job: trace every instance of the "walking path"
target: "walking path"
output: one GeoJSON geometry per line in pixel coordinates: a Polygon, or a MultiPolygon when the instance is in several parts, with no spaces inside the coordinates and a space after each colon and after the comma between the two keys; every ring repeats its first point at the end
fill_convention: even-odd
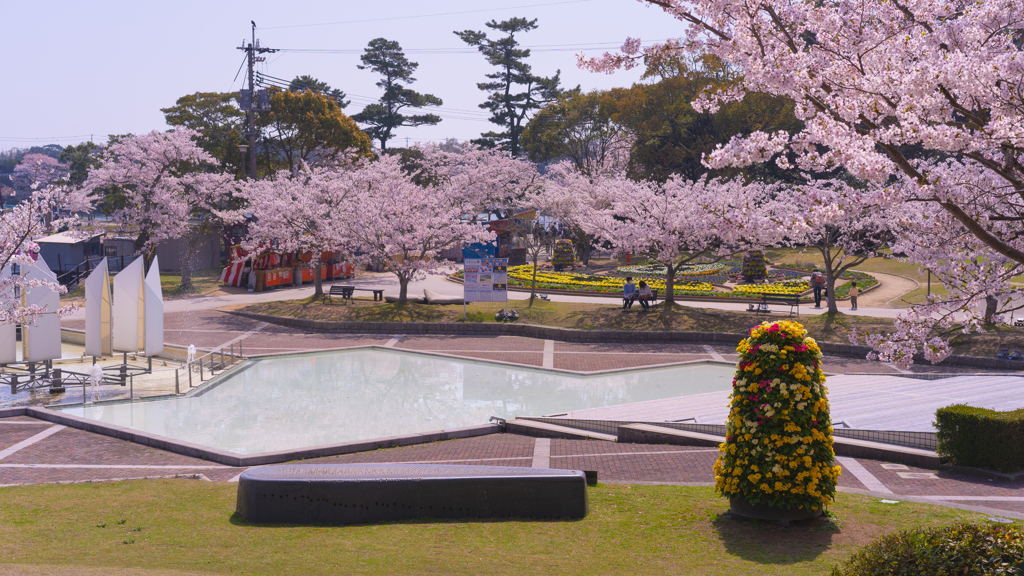
{"type": "MultiPolygon", "coordinates": [[[[245,288],[225,287],[214,293],[198,297],[169,300],[164,302],[165,313],[215,309],[228,306],[310,298],[314,293],[314,288],[311,284],[300,287],[288,287],[260,293],[249,293],[245,288]]],[[[359,288],[384,288],[384,295],[398,297],[400,285],[393,274],[364,272],[352,279],[334,281],[359,288]]],[[[460,297],[462,293],[462,285],[448,281],[444,276],[429,276],[426,280],[410,283],[408,290],[409,296],[422,296],[424,288],[442,294],[460,297]]],[[[874,307],[865,304],[875,301],[866,299],[872,294],[867,293],[857,311],[850,311],[848,303],[840,302],[840,309],[846,314],[890,318],[895,318],[904,309],[887,307],[883,302],[874,307]]],[[[622,302],[617,295],[601,296],[585,296],[552,294],[548,297],[553,301],[618,305],[622,302]]],[[[709,301],[692,301],[677,299],[681,303],[694,307],[738,311],[747,310],[748,303],[709,301]]],[[[508,291],[510,302],[529,300],[529,292],[508,291]]],[[[825,307],[817,309],[805,305],[800,308],[801,314],[820,314],[827,311],[825,307]]],[[[83,308],[67,316],[65,320],[84,320],[85,313],[83,308]]],[[[907,283],[906,279],[900,279],[900,283],[907,283]]]]}

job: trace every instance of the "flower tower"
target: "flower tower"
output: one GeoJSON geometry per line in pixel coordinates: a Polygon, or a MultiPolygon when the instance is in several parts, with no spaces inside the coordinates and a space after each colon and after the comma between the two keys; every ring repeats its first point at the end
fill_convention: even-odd
{"type": "Polygon", "coordinates": [[[575,260],[572,241],[568,239],[561,239],[556,241],[552,261],[553,266],[556,271],[560,271],[564,269],[572,266],[575,260]]]}
{"type": "Polygon", "coordinates": [[[767,259],[762,251],[758,250],[753,250],[745,253],[742,265],[741,273],[748,282],[752,282],[763,279],[767,277],[767,259]]]}
{"type": "Polygon", "coordinates": [[[835,463],[830,413],[819,347],[798,322],[780,321],[756,326],[736,349],[740,356],[734,380],[730,412],[726,428],[726,442],[720,445],[720,455],[714,467],[716,492],[730,498],[732,511],[737,515],[770,520],[798,520],[817,516],[833,499],[840,468],[835,463]]]}

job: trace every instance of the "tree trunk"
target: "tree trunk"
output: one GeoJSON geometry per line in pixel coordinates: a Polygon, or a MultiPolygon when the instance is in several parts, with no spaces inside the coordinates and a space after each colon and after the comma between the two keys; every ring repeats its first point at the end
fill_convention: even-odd
{"type": "Polygon", "coordinates": [[[323,263],[318,261],[314,269],[314,297],[321,297],[323,294],[322,273],[323,263]]]}
{"type": "Polygon", "coordinates": [[[179,285],[177,290],[182,293],[191,292],[194,288],[191,278],[194,270],[193,258],[201,238],[201,234],[193,232],[187,236],[186,249],[181,260],[181,275],[179,285]]]}
{"type": "Polygon", "coordinates": [[[666,279],[665,286],[666,290],[665,299],[665,305],[670,308],[675,304],[674,295],[674,282],[676,270],[673,263],[669,262],[666,266],[666,279]]]}
{"type": "Polygon", "coordinates": [[[536,286],[537,264],[539,257],[539,251],[538,250],[533,259],[533,270],[531,284],[530,305],[531,307],[536,295],[536,286]]]}
{"type": "Polygon", "coordinates": [[[409,279],[403,275],[399,275],[400,291],[398,301],[401,302],[407,302],[407,296],[409,279]]]}
{"type": "Polygon", "coordinates": [[[827,301],[827,312],[831,317],[838,313],[838,307],[835,295],[835,283],[836,279],[830,262],[826,260],[826,279],[827,301]]]}
{"type": "Polygon", "coordinates": [[[994,324],[996,320],[998,301],[994,296],[988,295],[985,298],[986,305],[984,318],[985,324],[994,324]]]}

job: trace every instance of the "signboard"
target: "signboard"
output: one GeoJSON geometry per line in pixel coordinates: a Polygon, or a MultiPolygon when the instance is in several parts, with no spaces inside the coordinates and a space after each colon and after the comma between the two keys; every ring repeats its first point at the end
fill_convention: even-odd
{"type": "Polygon", "coordinates": [[[484,258],[482,259],[465,259],[464,264],[464,302],[507,302],[507,278],[508,258],[484,258]]]}

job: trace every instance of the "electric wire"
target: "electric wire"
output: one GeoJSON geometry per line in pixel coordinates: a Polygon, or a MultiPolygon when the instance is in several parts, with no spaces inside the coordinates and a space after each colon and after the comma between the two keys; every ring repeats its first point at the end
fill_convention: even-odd
{"type": "Polygon", "coordinates": [[[323,23],[302,24],[268,27],[262,28],[261,30],[283,29],[313,27],[337,25],[398,20],[445,16],[475,13],[489,12],[516,9],[581,3],[588,2],[591,0],[568,0],[566,1],[534,4],[496,8],[446,12],[440,13],[400,16],[370,19],[331,22],[323,23]]]}

